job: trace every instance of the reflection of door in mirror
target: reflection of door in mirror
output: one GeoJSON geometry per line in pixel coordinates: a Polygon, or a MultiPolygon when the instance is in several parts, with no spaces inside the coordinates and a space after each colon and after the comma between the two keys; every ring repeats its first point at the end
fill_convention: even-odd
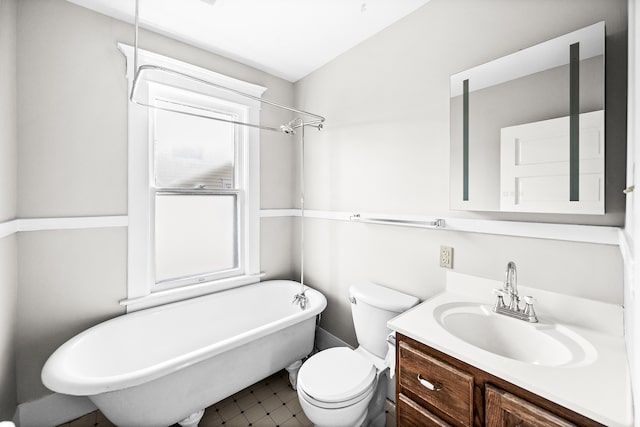
{"type": "Polygon", "coordinates": [[[450,200],[452,209],[487,211],[604,214],[604,21],[579,30],[451,76],[451,149],[450,200]],[[503,157],[505,133],[512,136],[513,153],[503,157]],[[542,134],[546,128],[552,132],[546,136],[542,134]],[[543,164],[532,167],[531,162],[543,164]]]}
{"type": "Polygon", "coordinates": [[[579,151],[579,203],[570,201],[569,162],[570,153],[566,148],[569,142],[569,117],[559,118],[503,128],[501,134],[500,211],[529,212],[548,212],[582,214],[603,214],[604,196],[604,111],[600,111],[580,114],[579,151]]]}

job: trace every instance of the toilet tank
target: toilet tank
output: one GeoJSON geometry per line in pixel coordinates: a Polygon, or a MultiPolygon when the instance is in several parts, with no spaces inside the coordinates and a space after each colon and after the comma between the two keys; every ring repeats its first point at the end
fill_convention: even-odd
{"type": "Polygon", "coordinates": [[[364,349],[381,358],[385,357],[388,349],[386,338],[391,331],[386,325],[389,320],[419,303],[418,298],[386,287],[374,284],[361,284],[349,287],[353,320],[358,343],[364,349]]]}

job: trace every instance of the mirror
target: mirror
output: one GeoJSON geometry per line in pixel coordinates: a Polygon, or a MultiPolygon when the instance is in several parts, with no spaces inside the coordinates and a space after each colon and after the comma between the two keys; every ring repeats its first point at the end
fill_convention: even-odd
{"type": "Polygon", "coordinates": [[[456,74],[450,77],[450,115],[451,137],[450,207],[459,210],[585,214],[604,214],[604,46],[605,32],[604,21],[573,32],[456,74]]]}

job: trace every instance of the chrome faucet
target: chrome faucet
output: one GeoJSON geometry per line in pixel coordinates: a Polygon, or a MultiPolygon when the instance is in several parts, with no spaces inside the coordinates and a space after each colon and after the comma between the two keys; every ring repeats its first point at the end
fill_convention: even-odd
{"type": "Polygon", "coordinates": [[[297,305],[299,305],[302,310],[306,310],[308,303],[308,298],[305,293],[305,291],[302,291],[294,296],[293,301],[292,299],[292,304],[297,305]]]}
{"type": "Polygon", "coordinates": [[[493,311],[500,314],[534,323],[539,322],[533,306],[535,299],[530,296],[525,296],[525,304],[524,308],[520,309],[520,299],[517,286],[517,270],[514,262],[510,261],[507,265],[503,289],[494,289],[493,293],[497,296],[493,311]],[[504,298],[509,296],[509,304],[505,303],[504,298]]]}
{"type": "Polygon", "coordinates": [[[518,294],[517,283],[517,269],[515,264],[512,260],[507,264],[507,268],[505,274],[504,289],[508,294],[510,298],[510,302],[509,307],[512,310],[518,310],[520,299],[518,294]]]}

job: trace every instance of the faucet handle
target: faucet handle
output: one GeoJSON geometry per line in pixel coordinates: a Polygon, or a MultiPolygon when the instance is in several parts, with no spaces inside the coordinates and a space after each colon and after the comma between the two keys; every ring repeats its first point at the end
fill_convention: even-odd
{"type": "Polygon", "coordinates": [[[494,288],[492,291],[492,294],[499,297],[503,297],[507,295],[507,292],[503,289],[498,289],[494,288]]]}
{"type": "Polygon", "coordinates": [[[528,321],[532,323],[534,323],[538,322],[538,319],[534,309],[533,304],[536,300],[536,299],[531,296],[526,296],[525,299],[525,306],[523,310],[523,314],[528,317],[528,321]]]}
{"type": "Polygon", "coordinates": [[[506,290],[500,289],[493,289],[492,292],[493,295],[497,296],[497,298],[495,304],[494,309],[500,308],[504,308],[505,306],[504,299],[503,299],[507,294],[506,290]]]}

